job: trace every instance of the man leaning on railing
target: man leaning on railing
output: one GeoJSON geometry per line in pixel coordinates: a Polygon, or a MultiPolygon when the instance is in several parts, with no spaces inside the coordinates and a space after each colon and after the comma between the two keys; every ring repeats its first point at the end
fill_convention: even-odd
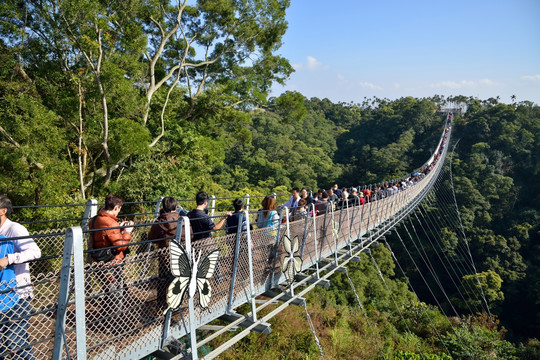
{"type": "Polygon", "coordinates": [[[28,261],[41,257],[41,251],[30,235],[24,226],[8,219],[12,211],[12,203],[6,195],[0,195],[0,234],[8,238],[18,238],[20,239],[9,240],[13,245],[4,257],[0,258],[0,271],[14,270],[16,280],[16,297],[1,297],[5,300],[9,298],[10,301],[3,304],[0,314],[0,360],[10,355],[15,359],[35,359],[32,349],[28,342],[28,331],[30,307],[30,301],[33,295],[28,261]]]}

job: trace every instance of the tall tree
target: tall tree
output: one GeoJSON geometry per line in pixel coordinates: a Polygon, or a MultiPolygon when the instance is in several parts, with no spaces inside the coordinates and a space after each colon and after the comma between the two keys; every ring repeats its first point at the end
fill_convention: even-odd
{"type": "Polygon", "coordinates": [[[110,181],[116,169],[130,166],[136,155],[144,155],[157,146],[174,123],[184,121],[184,126],[197,126],[198,122],[212,120],[214,126],[233,121],[235,112],[255,104],[264,103],[273,81],[282,82],[293,71],[288,61],[275,54],[287,27],[285,11],[289,4],[289,0],[200,0],[195,3],[186,1],[100,0],[59,0],[14,2],[2,5],[3,20],[0,29],[3,42],[17,59],[16,72],[25,81],[34,82],[44,103],[64,120],[75,146],[73,153],[78,157],[80,190],[83,195],[96,180],[110,181]],[[167,111],[174,99],[176,112],[167,111]]]}

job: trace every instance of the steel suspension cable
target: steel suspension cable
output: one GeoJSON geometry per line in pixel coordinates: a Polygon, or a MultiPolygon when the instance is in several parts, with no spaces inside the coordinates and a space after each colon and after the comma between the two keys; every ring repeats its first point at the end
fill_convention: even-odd
{"type": "MultiPolygon", "coordinates": [[[[439,218],[443,219],[450,228],[455,228],[457,222],[453,222],[447,219],[452,219],[452,215],[447,212],[447,207],[438,202],[436,197],[434,194],[432,198],[427,198],[427,200],[432,202],[439,213],[439,218]],[[443,213],[444,210],[444,215],[443,213]]],[[[456,252],[460,254],[464,260],[468,258],[468,255],[466,254],[466,250],[464,246],[459,239],[462,235],[458,232],[454,232],[458,238],[458,243],[456,248],[456,252]]],[[[473,272],[473,268],[467,261],[463,261],[464,265],[467,266],[467,271],[473,272]]],[[[465,239],[461,238],[463,241],[465,239]]]]}
{"type": "MultiPolygon", "coordinates": [[[[388,286],[384,277],[371,251],[368,248],[368,252],[377,271],[381,279],[386,290],[392,299],[394,305],[407,329],[408,333],[413,334],[399,306],[396,300],[388,286]]],[[[415,345],[423,358],[426,358],[425,357],[419,346],[415,342],[415,345]]]]}
{"type": "Polygon", "coordinates": [[[454,153],[455,149],[461,138],[454,144],[452,151],[450,159],[450,178],[453,197],[461,228],[461,230],[465,239],[465,243],[467,247],[468,253],[470,257],[471,263],[475,271],[476,278],[480,289],[481,289],[483,298],[484,301],[488,310],[488,313],[491,319],[492,317],[487,300],[484,293],[483,288],[479,279],[477,270],[469,247],[461,217],[455,194],[453,179],[452,164],[452,160],[454,153]]]}
{"type": "Polygon", "coordinates": [[[363,305],[357,293],[354,285],[349,275],[348,270],[345,266],[345,273],[352,290],[360,307],[365,318],[369,328],[373,336],[374,341],[376,344],[384,359],[386,360],[386,355],[385,357],[384,351],[379,342],[375,333],[374,329],[371,324],[369,320],[368,314],[363,305]]]}
{"type": "MultiPolygon", "coordinates": [[[[431,228],[429,229],[436,234],[442,244],[442,237],[439,233],[434,231],[435,225],[429,214],[422,204],[418,208],[419,212],[427,226],[431,228]],[[425,211],[425,216],[424,214],[425,211]]],[[[454,273],[458,279],[462,279],[466,274],[462,271],[462,267],[459,266],[455,259],[451,258],[453,257],[444,256],[448,258],[454,263],[455,267],[448,261],[454,273]],[[461,277],[457,274],[456,268],[459,270],[461,277]]],[[[469,282],[461,283],[468,288],[469,294],[475,293],[475,289],[471,285],[469,282]]],[[[440,250],[444,253],[442,246],[439,246],[440,250]]],[[[461,293],[460,291],[461,298],[465,301],[461,293]]],[[[476,311],[478,311],[478,307],[475,305],[476,311]]],[[[424,228],[424,232],[426,231],[424,228]]],[[[469,306],[469,310],[471,310],[469,306]]],[[[458,290],[459,292],[459,287],[458,290]]]]}
{"type": "MultiPolygon", "coordinates": [[[[436,195],[431,196],[426,198],[425,205],[427,206],[431,206],[434,208],[433,212],[437,210],[437,215],[439,220],[434,220],[434,222],[442,222],[437,227],[442,228],[443,226],[449,229],[455,229],[455,224],[451,220],[453,216],[446,211],[447,207],[439,201],[436,195]]],[[[455,250],[458,254],[462,256],[462,259],[466,259],[463,246],[460,239],[460,234],[455,231],[452,232],[457,235],[458,241],[455,250]]],[[[432,211],[425,210],[426,214],[430,214],[432,211]]],[[[465,261],[463,265],[468,266],[468,262],[465,261]]],[[[469,269],[467,267],[467,272],[469,269]]],[[[463,263],[463,260],[460,261],[463,263]]],[[[436,228],[436,226],[432,227],[436,228]]],[[[435,217],[435,215],[432,216],[435,217]]]]}
{"type": "MultiPolygon", "coordinates": [[[[442,176],[441,179],[438,179],[439,183],[436,182],[435,187],[437,191],[437,196],[434,195],[434,201],[437,201],[438,204],[440,200],[443,202],[446,200],[449,206],[437,206],[438,209],[444,211],[450,217],[441,217],[444,219],[450,224],[457,229],[463,229],[460,218],[458,212],[450,212],[449,209],[451,208],[455,208],[455,193],[451,192],[451,188],[453,191],[453,182],[450,187],[442,186],[442,176]],[[453,222],[449,221],[453,219],[453,222]]],[[[463,230],[455,233],[465,241],[467,240],[463,230]]],[[[468,241],[467,244],[463,245],[465,253],[467,251],[468,241]]],[[[451,163],[449,163],[448,172],[450,177],[451,163]]],[[[467,255],[464,257],[468,257],[468,253],[467,255]]]]}
{"type": "MultiPolygon", "coordinates": [[[[445,219],[451,227],[458,229],[460,226],[460,219],[456,213],[449,213],[449,208],[451,207],[454,208],[454,195],[450,195],[444,192],[438,191],[439,197],[433,195],[434,199],[430,199],[439,203],[438,199],[439,200],[444,201],[446,195],[446,200],[452,205],[449,207],[445,206],[437,205],[436,208],[440,211],[445,211],[447,216],[441,216],[441,218],[445,219]]],[[[470,250],[468,246],[468,241],[466,237],[464,237],[464,231],[458,232],[457,230],[456,235],[462,239],[464,243],[458,242],[458,246],[456,249],[464,259],[468,259],[472,260],[472,256],[470,256],[470,250]]],[[[475,267],[473,262],[464,261],[464,263],[467,267],[470,273],[477,274],[475,267]]],[[[443,189],[449,192],[450,190],[443,186],[443,189]]],[[[484,298],[483,293],[483,289],[481,288],[482,297],[484,298]]]]}
{"type": "Polygon", "coordinates": [[[432,265],[419,238],[415,228],[411,220],[410,223],[421,247],[426,257],[426,259],[423,258],[414,240],[406,226],[404,223],[404,227],[408,234],[415,247],[424,261],[424,262],[428,268],[442,292],[456,316],[459,317],[459,315],[457,311],[450,300],[432,265]]]}
{"type": "MultiPolygon", "coordinates": [[[[470,262],[471,258],[469,254],[470,249],[468,247],[468,240],[459,229],[460,225],[459,220],[456,214],[450,214],[449,219],[449,223],[453,228],[457,229],[456,234],[462,241],[459,242],[461,254],[464,259],[468,259],[470,261],[464,262],[469,266],[469,270],[471,273],[475,273],[474,264],[470,262]]],[[[450,210],[446,210],[445,213],[448,214],[450,210]]],[[[451,204],[453,208],[453,199],[451,204]]],[[[445,199],[441,197],[442,201],[445,199]]],[[[447,197],[448,202],[450,202],[447,197]]]]}
{"type": "MultiPolygon", "coordinates": [[[[434,224],[438,220],[433,219],[431,212],[426,209],[423,202],[418,208],[418,210],[424,220],[425,224],[429,227],[431,232],[438,238],[441,243],[443,242],[442,237],[439,231],[436,231],[437,226],[434,224]]],[[[454,258],[450,257],[451,261],[453,262],[455,266],[460,272],[461,276],[466,275],[461,271],[463,266],[459,266],[454,258]]],[[[463,254],[459,245],[459,240],[456,247],[454,250],[458,253],[463,254]]],[[[459,277],[454,267],[449,262],[455,274],[459,277]]],[[[446,216],[438,215],[442,219],[448,217],[446,216]]],[[[438,210],[443,206],[436,206],[436,209],[438,210]]],[[[441,252],[445,253],[444,252],[440,245],[441,252]]],[[[423,227],[423,223],[419,221],[422,227],[423,227]]],[[[464,265],[469,265],[466,261],[464,265]]],[[[425,228],[423,232],[426,232],[425,228]]]]}
{"type": "MultiPolygon", "coordinates": [[[[422,252],[416,243],[409,230],[407,227],[406,223],[403,223],[403,226],[409,236],[410,239],[427,269],[428,269],[439,288],[443,290],[442,284],[431,262],[427,253],[422,245],[418,235],[416,235],[416,240],[417,238],[422,250],[422,252]]],[[[412,225],[412,221],[409,217],[409,224],[412,225]]],[[[457,311],[456,314],[457,316],[457,311]]]]}
{"type": "MultiPolygon", "coordinates": [[[[429,291],[435,300],[440,310],[447,320],[454,334],[460,343],[462,347],[466,349],[460,337],[456,331],[453,325],[450,321],[449,318],[441,304],[435,295],[429,284],[417,265],[399,233],[396,228],[396,233],[403,247],[414,265],[420,276],[426,285],[429,291]]],[[[470,354],[468,355],[472,358],[470,354]]],[[[410,238],[410,232],[409,235],[410,238]]]]}
{"type": "Polygon", "coordinates": [[[318,346],[320,354],[323,360],[324,360],[325,357],[324,356],[323,350],[318,338],[310,316],[307,309],[307,305],[306,302],[303,302],[303,305],[308,323],[312,332],[317,346],[318,346]]]}
{"type": "MultiPolygon", "coordinates": [[[[423,231],[426,237],[434,250],[436,255],[449,277],[463,301],[466,305],[471,313],[471,315],[475,313],[473,311],[469,305],[455,281],[439,253],[443,250],[438,251],[435,246],[428,234],[426,229],[424,228],[423,224],[418,217],[416,212],[413,213],[423,231]]],[[[443,253],[444,259],[445,257],[454,273],[454,274],[459,280],[459,277],[456,272],[452,265],[444,253],[443,253]]]]}
{"type": "MultiPolygon", "coordinates": [[[[408,286],[414,294],[418,302],[421,303],[421,301],[417,293],[409,279],[405,271],[402,266],[386,239],[384,241],[398,267],[400,270],[408,286]]],[[[449,355],[450,352],[446,345],[442,340],[442,338],[439,332],[435,326],[433,320],[429,315],[427,311],[424,307],[420,306],[426,317],[429,321],[431,327],[434,331],[437,337],[446,350],[449,355]]]]}
{"type": "Polygon", "coordinates": [[[432,289],[427,280],[424,276],[422,272],[419,268],[411,253],[409,251],[407,246],[404,242],[403,239],[399,233],[396,228],[396,233],[402,245],[412,262],[418,272],[418,273],[426,285],[433,298],[437,304],[439,308],[445,317],[448,318],[448,317],[441,304],[432,289]]]}
{"type": "MultiPolygon", "coordinates": [[[[438,232],[434,230],[437,228],[436,223],[437,219],[427,210],[423,204],[421,204],[418,209],[420,214],[424,220],[424,221],[429,228],[434,233],[441,243],[443,242],[442,235],[438,232]]],[[[466,275],[468,270],[473,269],[468,267],[468,262],[464,261],[467,257],[463,257],[463,260],[460,261],[460,265],[454,258],[450,257],[453,262],[458,270],[459,270],[461,275],[466,275]]],[[[464,256],[463,249],[459,247],[459,237],[458,242],[455,249],[456,255],[464,256]]],[[[441,247],[441,251],[443,251],[442,246],[441,247]]]]}
{"type": "MultiPolygon", "coordinates": [[[[440,210],[445,212],[448,216],[448,218],[444,218],[448,224],[455,226],[457,230],[461,230],[459,224],[459,219],[457,213],[453,212],[450,212],[449,208],[454,208],[454,201],[453,197],[450,193],[450,189],[446,186],[442,186],[442,184],[436,184],[435,187],[437,191],[437,195],[434,195],[432,201],[439,203],[445,203],[450,206],[442,206],[438,207],[440,210]]],[[[463,231],[457,231],[458,236],[465,240],[467,238],[463,236],[463,231]]]]}

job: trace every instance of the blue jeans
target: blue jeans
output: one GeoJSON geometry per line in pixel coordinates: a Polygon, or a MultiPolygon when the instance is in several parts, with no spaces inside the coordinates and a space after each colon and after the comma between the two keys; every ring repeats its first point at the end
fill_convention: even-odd
{"type": "Polygon", "coordinates": [[[9,310],[4,312],[0,312],[0,360],[2,360],[11,355],[10,359],[16,359],[35,360],[31,346],[28,343],[28,335],[27,333],[29,321],[29,315],[31,308],[28,298],[23,298],[9,310]]]}

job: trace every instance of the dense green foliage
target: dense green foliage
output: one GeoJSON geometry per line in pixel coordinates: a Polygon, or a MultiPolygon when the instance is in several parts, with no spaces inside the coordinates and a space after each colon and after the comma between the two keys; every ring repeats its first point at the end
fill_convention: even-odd
{"type": "Polygon", "coordinates": [[[520,335],[537,336],[540,330],[538,322],[530,320],[540,315],[540,307],[538,282],[540,250],[538,246],[540,226],[540,214],[538,204],[540,200],[540,185],[537,180],[540,167],[540,107],[528,102],[510,105],[494,104],[482,108],[480,102],[474,101],[457,128],[456,138],[461,138],[454,161],[456,192],[473,256],[480,271],[495,271],[502,279],[502,290],[505,295],[501,316],[508,328],[520,335]]]}
{"type": "MultiPolygon", "coordinates": [[[[7,193],[17,205],[79,203],[88,197],[102,198],[108,192],[116,192],[129,201],[153,200],[163,195],[190,198],[200,189],[222,196],[287,192],[293,185],[314,190],[337,183],[346,186],[376,183],[409,174],[429,158],[441,133],[444,116],[433,115],[436,109],[449,104],[467,105],[467,112],[456,118],[453,136],[452,179],[448,166],[435,192],[389,240],[396,258],[383,245],[372,252],[387,282],[382,282],[371,258],[363,253],[361,263],[350,266],[350,276],[369,317],[365,317],[346,278],[340,273],[333,278],[331,290],[318,290],[310,295],[309,308],[329,358],[375,358],[381,355],[374,342],[379,341],[385,354],[398,359],[447,359],[474,358],[537,359],[540,352],[538,343],[540,308],[540,185],[537,178],[540,167],[540,107],[530,102],[503,104],[492,98],[484,101],[465,97],[441,98],[366,99],[361,103],[336,103],[291,92],[267,100],[272,83],[285,81],[293,70],[287,60],[276,55],[286,28],[285,16],[288,0],[175,1],[47,1],[10,1],[0,4],[0,193],[7,193]],[[493,314],[498,317],[516,346],[506,341],[496,319],[480,312],[486,308],[483,292],[493,314]],[[454,188],[463,225],[463,235],[452,198],[454,188]],[[401,245],[401,240],[407,243],[414,263],[401,245]],[[470,263],[471,255],[476,264],[477,276],[470,263]],[[444,297],[438,283],[446,284],[444,297]],[[431,305],[439,302],[441,312],[431,305]]],[[[239,358],[274,358],[277,349],[291,358],[317,358],[318,352],[301,309],[291,309],[274,320],[274,333],[264,338],[253,335],[229,356],[239,358]]],[[[74,216],[69,208],[64,215],[45,208],[32,214],[33,219],[74,216]]],[[[24,210],[14,216],[25,217],[24,210]]]]}
{"type": "Polygon", "coordinates": [[[288,61],[275,54],[287,27],[285,16],[288,0],[253,1],[249,0],[221,1],[84,1],[50,0],[46,1],[7,1],[0,5],[0,50],[2,58],[0,81],[2,140],[12,151],[2,164],[2,170],[15,169],[9,176],[14,183],[26,182],[25,191],[8,191],[17,202],[38,204],[55,203],[101,195],[104,191],[113,191],[135,185],[141,191],[124,193],[134,200],[154,197],[170,186],[170,179],[175,179],[183,185],[170,190],[177,196],[186,196],[193,184],[209,185],[213,182],[204,175],[223,162],[224,149],[250,140],[249,117],[243,110],[264,104],[273,82],[283,82],[293,70],[288,61]],[[155,183],[147,184],[147,167],[156,172],[155,183]]]}

